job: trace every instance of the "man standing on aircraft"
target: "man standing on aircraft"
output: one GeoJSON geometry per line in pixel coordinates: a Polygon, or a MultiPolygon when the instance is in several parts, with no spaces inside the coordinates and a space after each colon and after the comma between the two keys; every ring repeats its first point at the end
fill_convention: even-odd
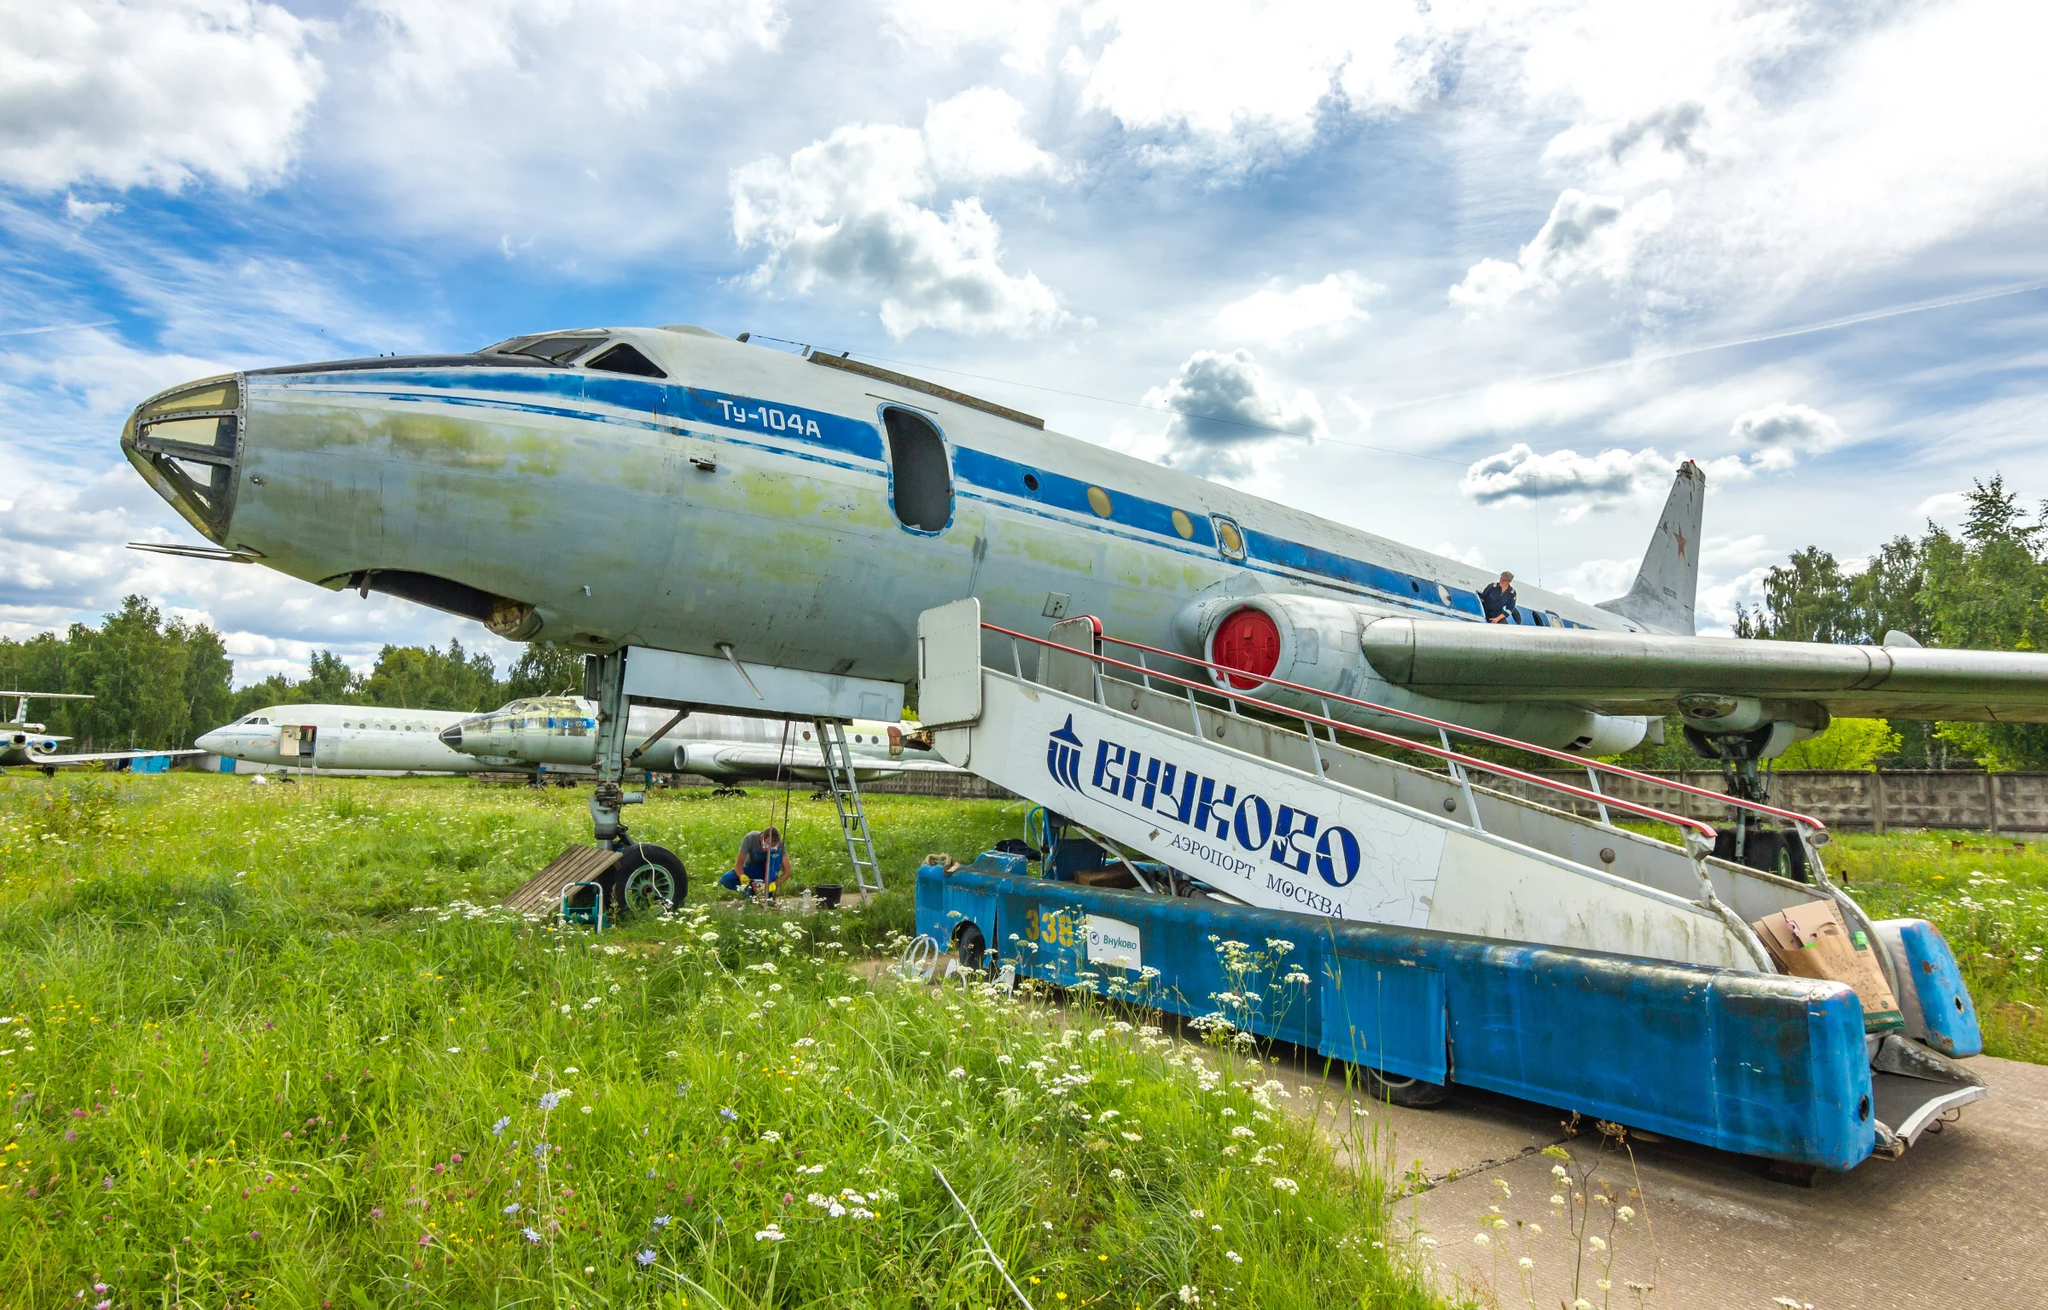
{"type": "Polygon", "coordinates": [[[728,890],[743,890],[751,897],[756,883],[765,883],[768,894],[772,896],[788,867],[787,852],[783,847],[782,835],[777,827],[771,826],[750,832],[741,841],[733,867],[721,876],[720,885],[728,890]]]}
{"type": "Polygon", "coordinates": [[[1513,573],[1504,571],[1500,575],[1499,580],[1483,589],[1480,594],[1484,615],[1488,623],[1520,622],[1516,594],[1512,585],[1513,573]]]}

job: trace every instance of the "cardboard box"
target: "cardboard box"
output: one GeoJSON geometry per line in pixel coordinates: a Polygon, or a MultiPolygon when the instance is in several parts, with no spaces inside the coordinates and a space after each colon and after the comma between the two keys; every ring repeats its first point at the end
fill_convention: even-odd
{"type": "Polygon", "coordinates": [[[1790,908],[1751,924],[1779,966],[1788,975],[1842,982],[1854,989],[1863,1007],[1866,1032],[1888,1032],[1904,1028],[1903,1017],[1870,942],[1860,932],[1852,933],[1845,924],[1837,904],[1828,899],[1790,908]]]}

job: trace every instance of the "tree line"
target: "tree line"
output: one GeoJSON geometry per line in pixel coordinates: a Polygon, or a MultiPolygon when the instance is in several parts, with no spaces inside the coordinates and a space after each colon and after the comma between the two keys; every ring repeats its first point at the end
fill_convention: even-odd
{"type": "MultiPolygon", "coordinates": [[[[188,747],[198,735],[268,705],[317,703],[379,705],[418,709],[483,711],[519,697],[582,689],[583,656],[547,645],[528,645],[501,680],[490,656],[467,651],[453,638],[446,647],[385,645],[368,675],[357,672],[331,651],[316,652],[303,679],[276,674],[235,691],[232,664],[219,634],[205,624],[167,617],[143,596],[131,595],[97,627],[75,622],[65,632],[44,632],[22,641],[0,637],[0,688],[37,692],[84,693],[94,699],[32,702],[29,715],[82,750],[188,747]]],[[[11,700],[0,713],[12,715],[11,700]]]]}

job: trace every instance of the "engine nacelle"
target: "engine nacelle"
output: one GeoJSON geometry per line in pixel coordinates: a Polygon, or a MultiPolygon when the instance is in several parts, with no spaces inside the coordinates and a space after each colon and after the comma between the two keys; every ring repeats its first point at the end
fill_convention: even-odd
{"type": "MultiPolygon", "coordinates": [[[[1566,706],[1517,702],[1448,701],[1417,694],[1387,682],[1365,658],[1360,641],[1363,626],[1391,613],[1324,597],[1266,593],[1220,601],[1212,599],[1192,608],[1180,630],[1198,636],[1203,658],[1232,672],[1209,672],[1219,691],[1321,712],[1325,692],[1586,756],[1614,755],[1640,744],[1649,728],[1646,717],[1603,715],[1566,706]],[[1306,693],[1277,685],[1275,680],[1313,689],[1306,693]]],[[[1331,717],[1384,731],[1425,738],[1435,735],[1420,724],[1337,702],[1327,706],[1331,717]]]]}

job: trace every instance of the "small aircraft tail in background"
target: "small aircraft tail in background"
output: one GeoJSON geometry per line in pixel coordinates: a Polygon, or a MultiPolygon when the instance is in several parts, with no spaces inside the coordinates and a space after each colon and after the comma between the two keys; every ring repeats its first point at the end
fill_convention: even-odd
{"type": "Polygon", "coordinates": [[[1660,634],[1695,636],[1695,606],[1698,579],[1700,540],[1706,479],[1703,470],[1690,459],[1679,467],[1669,496],[1632,587],[1625,596],[1599,603],[1598,608],[1620,615],[1660,634]]]}
{"type": "Polygon", "coordinates": [[[44,724],[27,722],[30,700],[93,699],[90,694],[26,692],[0,689],[0,703],[11,697],[17,701],[14,719],[0,724],[0,768],[24,765],[40,769],[50,775],[59,766],[202,754],[206,752],[193,749],[171,750],[132,750],[78,754],[57,754],[57,746],[71,738],[46,734],[44,724]]]}

